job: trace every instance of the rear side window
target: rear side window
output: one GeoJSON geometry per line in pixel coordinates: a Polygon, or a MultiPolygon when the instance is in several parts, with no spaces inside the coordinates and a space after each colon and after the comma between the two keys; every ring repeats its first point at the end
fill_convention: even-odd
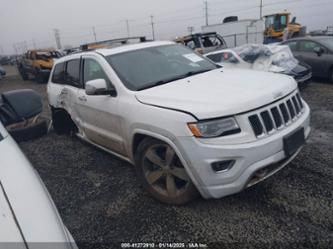
{"type": "Polygon", "coordinates": [[[54,72],[53,70],[52,82],[55,83],[63,84],[65,83],[64,80],[64,73],[65,75],[64,68],[64,63],[60,63],[56,65],[55,64],[54,72]]]}
{"type": "Polygon", "coordinates": [[[296,41],[292,41],[285,44],[288,45],[292,51],[297,51],[298,47],[298,45],[296,41]]]}
{"type": "Polygon", "coordinates": [[[67,62],[66,73],[66,83],[73,86],[78,87],[80,86],[80,59],[75,59],[67,62]]]}
{"type": "Polygon", "coordinates": [[[317,43],[310,41],[301,41],[300,44],[300,51],[305,52],[314,52],[314,50],[317,46],[318,47],[320,48],[321,46],[317,43]]]}
{"type": "Polygon", "coordinates": [[[201,37],[201,40],[203,47],[209,47],[222,46],[223,44],[223,42],[216,36],[204,36],[206,37],[201,37]]]}

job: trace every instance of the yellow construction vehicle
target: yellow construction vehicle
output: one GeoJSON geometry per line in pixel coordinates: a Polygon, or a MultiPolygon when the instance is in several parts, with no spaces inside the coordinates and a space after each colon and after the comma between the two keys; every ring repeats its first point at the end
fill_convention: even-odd
{"type": "Polygon", "coordinates": [[[286,12],[282,13],[278,13],[265,16],[265,32],[264,30],[265,39],[266,43],[273,42],[278,42],[283,40],[283,35],[286,28],[287,28],[288,32],[288,38],[296,37],[300,35],[303,31],[304,27],[303,28],[301,24],[297,23],[296,22],[296,17],[291,18],[291,13],[286,12]]]}
{"type": "Polygon", "coordinates": [[[53,50],[43,50],[29,50],[24,54],[21,57],[17,64],[19,72],[24,80],[28,80],[30,75],[39,83],[46,83],[48,79],[51,69],[52,71],[53,63],[54,59],[59,59],[62,55],[59,51],[53,50]]]}

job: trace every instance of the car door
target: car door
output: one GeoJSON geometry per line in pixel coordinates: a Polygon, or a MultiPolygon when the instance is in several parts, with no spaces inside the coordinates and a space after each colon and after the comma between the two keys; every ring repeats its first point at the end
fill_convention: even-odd
{"type": "Polygon", "coordinates": [[[327,54],[327,49],[318,43],[313,41],[307,40],[303,40],[299,41],[299,46],[297,54],[295,57],[301,61],[304,62],[312,67],[312,72],[314,76],[318,76],[325,77],[327,76],[328,69],[325,62],[327,60],[328,52],[327,54]],[[319,55],[313,50],[317,47],[318,47],[322,48],[324,52],[320,55],[319,55]]]}
{"type": "MultiPolygon", "coordinates": [[[[78,109],[84,132],[85,137],[94,143],[95,143],[112,151],[126,156],[123,137],[121,136],[120,119],[118,104],[118,100],[116,96],[106,95],[95,96],[87,95],[84,88],[81,88],[79,92],[77,100],[77,109],[78,109]]],[[[101,59],[90,56],[86,56],[82,58],[82,74],[83,86],[89,81],[99,79],[104,79],[110,89],[114,87],[105,69],[106,66],[101,59]]]]}
{"type": "MultiPolygon", "coordinates": [[[[80,78],[80,58],[77,58],[69,60],[67,62],[63,64],[64,69],[63,82],[58,99],[63,107],[65,108],[70,115],[73,121],[77,124],[78,124],[79,118],[78,113],[76,107],[76,103],[77,99],[78,91],[81,85],[80,78]]],[[[60,64],[56,65],[61,67],[63,65],[60,64]]]]}

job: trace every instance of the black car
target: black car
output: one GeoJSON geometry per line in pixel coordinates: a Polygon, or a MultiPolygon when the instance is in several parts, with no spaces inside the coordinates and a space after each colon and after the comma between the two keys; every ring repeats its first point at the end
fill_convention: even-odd
{"type": "Polygon", "coordinates": [[[318,77],[327,78],[333,83],[333,36],[317,36],[315,37],[306,37],[291,39],[284,42],[282,44],[288,45],[292,51],[294,55],[298,60],[307,64],[312,67],[312,75],[318,77]]]}

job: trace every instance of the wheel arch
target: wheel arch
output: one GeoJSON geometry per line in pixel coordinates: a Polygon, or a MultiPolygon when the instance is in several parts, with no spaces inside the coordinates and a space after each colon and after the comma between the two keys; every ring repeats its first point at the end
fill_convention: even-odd
{"type": "Polygon", "coordinates": [[[131,144],[131,154],[130,152],[131,159],[134,163],[135,165],[135,161],[134,159],[136,150],[140,143],[146,138],[150,138],[158,140],[164,142],[170,146],[175,152],[176,153],[187,172],[193,183],[202,196],[206,196],[205,195],[200,187],[200,182],[198,181],[199,177],[195,176],[191,170],[190,169],[190,164],[188,159],[181,153],[181,149],[179,149],[172,139],[166,136],[149,131],[145,130],[136,130],[132,137],[131,144]]]}
{"type": "Polygon", "coordinates": [[[54,119],[55,115],[63,115],[59,118],[63,120],[61,125],[67,125],[68,129],[69,129],[68,131],[78,132],[79,130],[79,128],[77,124],[75,123],[70,114],[66,109],[59,107],[53,107],[51,104],[50,106],[51,112],[53,124],[54,127],[55,123],[54,125],[54,119]]]}

